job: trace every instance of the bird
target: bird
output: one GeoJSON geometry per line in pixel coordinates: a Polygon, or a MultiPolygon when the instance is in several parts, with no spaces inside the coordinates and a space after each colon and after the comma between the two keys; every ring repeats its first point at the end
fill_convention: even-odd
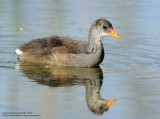
{"type": "Polygon", "coordinates": [[[117,34],[113,28],[112,23],[105,19],[96,19],[98,20],[94,21],[90,29],[88,38],[88,42],[84,42],[75,40],[69,38],[57,36],[52,36],[43,38],[39,38],[31,41],[30,42],[23,45],[16,49],[15,51],[18,56],[19,61],[26,62],[36,63],[41,64],[45,64],[51,66],[57,66],[78,67],[99,67],[99,66],[102,62],[104,58],[104,50],[103,46],[102,41],[104,37],[111,36],[117,39],[120,39],[119,35],[117,34]]]}

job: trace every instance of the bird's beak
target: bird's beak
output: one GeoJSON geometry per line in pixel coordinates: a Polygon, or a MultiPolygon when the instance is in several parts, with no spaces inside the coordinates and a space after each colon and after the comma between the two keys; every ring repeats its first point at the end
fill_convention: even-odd
{"type": "Polygon", "coordinates": [[[109,33],[110,35],[111,36],[119,40],[120,38],[118,34],[112,29],[114,28],[111,28],[109,33]]]}
{"type": "Polygon", "coordinates": [[[106,101],[106,104],[109,109],[114,103],[115,101],[116,103],[117,99],[113,100],[110,100],[106,101]]]}

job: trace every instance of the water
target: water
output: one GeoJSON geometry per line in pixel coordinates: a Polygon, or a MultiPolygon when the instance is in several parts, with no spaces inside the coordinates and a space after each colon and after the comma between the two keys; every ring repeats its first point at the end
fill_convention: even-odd
{"type": "MultiPolygon", "coordinates": [[[[64,118],[71,119],[86,119],[90,118],[95,119],[99,118],[104,119],[160,119],[160,59],[159,54],[160,48],[159,46],[160,42],[159,35],[160,27],[159,22],[160,16],[159,1],[155,0],[102,0],[83,0],[79,1],[73,0],[44,0],[36,0],[32,1],[26,0],[0,0],[0,83],[0,118],[6,118],[1,115],[5,112],[23,112],[38,115],[24,118],[60,119],[64,118]],[[80,68],[71,68],[59,67],[51,68],[28,64],[19,64],[14,50],[19,46],[33,39],[43,37],[54,35],[65,36],[78,40],[86,41],[88,36],[89,29],[93,21],[98,18],[105,18],[112,22],[115,30],[120,36],[122,40],[116,40],[110,37],[104,38],[103,42],[105,50],[105,57],[100,69],[80,68]],[[102,100],[110,100],[117,99],[117,102],[107,111],[101,114],[99,114],[93,110],[91,104],[93,101],[90,95],[95,95],[97,91],[102,100]],[[23,31],[18,31],[19,28],[23,28],[23,31]]],[[[98,102],[99,98],[94,101],[94,104],[98,102]]],[[[15,117],[7,117],[11,119],[15,117]]]]}

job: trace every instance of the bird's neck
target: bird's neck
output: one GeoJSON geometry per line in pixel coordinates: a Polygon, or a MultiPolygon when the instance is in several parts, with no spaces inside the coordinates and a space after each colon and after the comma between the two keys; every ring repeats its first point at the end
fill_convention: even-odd
{"type": "Polygon", "coordinates": [[[93,31],[90,31],[89,35],[88,44],[87,51],[90,55],[92,53],[97,54],[101,54],[102,48],[103,48],[102,41],[102,37],[97,33],[93,31]]]}

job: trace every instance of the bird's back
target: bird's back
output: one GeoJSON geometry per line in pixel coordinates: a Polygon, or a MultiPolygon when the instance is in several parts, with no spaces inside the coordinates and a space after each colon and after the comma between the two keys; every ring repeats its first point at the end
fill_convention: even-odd
{"type": "Polygon", "coordinates": [[[85,46],[86,44],[82,42],[74,40],[67,38],[54,36],[52,37],[43,38],[35,40],[34,40],[26,44],[22,45],[19,49],[23,52],[27,52],[28,50],[35,49],[37,50],[38,49],[42,51],[43,52],[49,51],[54,48],[63,47],[67,48],[68,49],[68,53],[70,53],[77,54],[86,52],[86,48],[85,46]]]}

